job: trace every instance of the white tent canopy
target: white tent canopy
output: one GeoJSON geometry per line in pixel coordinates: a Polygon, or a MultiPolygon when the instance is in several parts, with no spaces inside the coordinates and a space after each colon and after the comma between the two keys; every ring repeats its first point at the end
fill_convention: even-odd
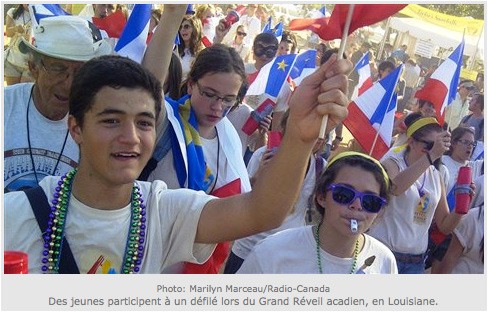
{"type": "MultiPolygon", "coordinates": [[[[390,27],[401,32],[408,32],[409,35],[418,39],[432,42],[433,44],[446,49],[452,48],[454,49],[458,46],[462,39],[463,35],[462,33],[443,28],[434,24],[412,18],[403,18],[393,17],[390,21],[390,27]]],[[[478,45],[478,51],[477,56],[482,59],[484,54],[483,48],[484,46],[484,34],[482,34],[481,39],[477,36],[465,36],[465,46],[464,55],[469,56],[473,56],[477,45],[478,45]]]]}

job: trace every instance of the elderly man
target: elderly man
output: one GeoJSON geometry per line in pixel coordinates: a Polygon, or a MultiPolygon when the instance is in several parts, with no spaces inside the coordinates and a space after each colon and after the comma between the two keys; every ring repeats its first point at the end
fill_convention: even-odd
{"type": "Polygon", "coordinates": [[[68,134],[67,121],[69,91],[74,74],[84,63],[94,57],[111,53],[112,49],[101,37],[99,31],[85,20],[72,16],[60,16],[42,19],[39,26],[34,29],[35,42],[33,45],[24,40],[21,44],[21,49],[30,53],[29,68],[35,83],[23,83],[5,87],[4,92],[4,184],[6,192],[34,187],[47,175],[61,175],[77,166],[79,154],[78,147],[68,134]]]}

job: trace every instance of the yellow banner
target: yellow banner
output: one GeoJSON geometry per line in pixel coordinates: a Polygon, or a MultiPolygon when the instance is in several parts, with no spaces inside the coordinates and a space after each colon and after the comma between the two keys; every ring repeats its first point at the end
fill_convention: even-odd
{"type": "Polygon", "coordinates": [[[435,24],[444,28],[449,29],[454,31],[463,32],[466,28],[466,35],[479,36],[483,27],[484,20],[469,19],[464,17],[459,17],[445,14],[430,10],[416,4],[410,4],[403,9],[399,12],[410,17],[426,21],[427,22],[435,24]]]}
{"type": "Polygon", "coordinates": [[[465,79],[469,79],[470,80],[475,81],[478,74],[478,72],[476,71],[469,70],[462,68],[461,67],[460,77],[465,79]]]}

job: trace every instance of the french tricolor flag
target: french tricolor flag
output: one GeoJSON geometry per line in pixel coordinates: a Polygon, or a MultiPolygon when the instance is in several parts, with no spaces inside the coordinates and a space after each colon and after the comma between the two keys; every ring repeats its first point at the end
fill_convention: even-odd
{"type": "Polygon", "coordinates": [[[355,89],[351,98],[353,100],[365,92],[369,88],[373,85],[373,81],[371,75],[371,71],[369,63],[369,53],[367,53],[359,60],[354,69],[359,75],[359,80],[358,84],[355,89]]]}
{"type": "Polygon", "coordinates": [[[461,70],[463,53],[465,44],[463,39],[459,45],[443,63],[438,67],[427,81],[424,87],[420,90],[416,92],[415,97],[418,99],[426,100],[432,103],[436,111],[437,119],[442,126],[444,122],[444,110],[455,98],[461,70]]]}
{"type": "Polygon", "coordinates": [[[395,89],[401,73],[403,69],[403,65],[401,65],[384,78],[378,82],[349,104],[348,108],[349,112],[348,116],[343,123],[348,129],[364,150],[378,160],[387,152],[391,144],[394,118],[394,114],[396,110],[396,97],[395,89]]]}
{"type": "Polygon", "coordinates": [[[151,4],[135,4],[132,12],[123,31],[121,36],[114,49],[119,55],[128,57],[136,62],[141,63],[146,47],[146,43],[149,30],[149,23],[151,15],[151,4]]]}

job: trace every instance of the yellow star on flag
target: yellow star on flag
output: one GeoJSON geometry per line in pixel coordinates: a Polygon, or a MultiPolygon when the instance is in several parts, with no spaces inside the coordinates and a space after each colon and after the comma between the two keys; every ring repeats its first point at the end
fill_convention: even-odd
{"type": "Polygon", "coordinates": [[[284,60],[282,60],[282,61],[278,63],[278,69],[280,69],[284,71],[285,71],[286,67],[290,65],[286,64],[284,60]]]}

